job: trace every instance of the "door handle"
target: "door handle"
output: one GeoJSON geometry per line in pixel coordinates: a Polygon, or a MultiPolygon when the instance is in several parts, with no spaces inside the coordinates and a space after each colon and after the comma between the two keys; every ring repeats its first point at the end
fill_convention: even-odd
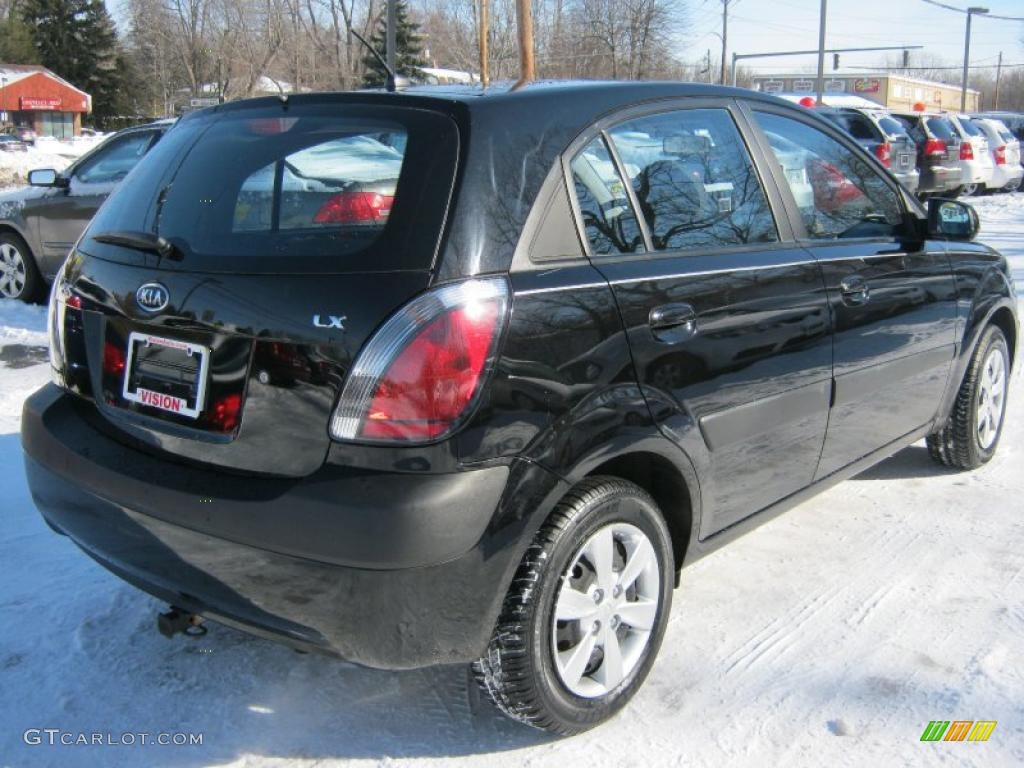
{"type": "Polygon", "coordinates": [[[841,295],[843,302],[849,305],[861,305],[867,303],[870,298],[870,290],[867,281],[861,277],[854,275],[841,281],[839,286],[841,295]]]}
{"type": "Polygon", "coordinates": [[[653,332],[656,339],[672,343],[684,340],[697,333],[697,316],[693,307],[686,303],[672,303],[656,307],[651,310],[649,316],[649,325],[653,332]]]}

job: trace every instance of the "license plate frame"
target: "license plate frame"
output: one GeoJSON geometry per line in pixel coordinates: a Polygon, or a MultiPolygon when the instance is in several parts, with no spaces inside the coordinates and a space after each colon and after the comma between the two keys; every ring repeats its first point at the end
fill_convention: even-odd
{"type": "Polygon", "coordinates": [[[203,345],[136,331],[129,334],[122,391],[122,396],[125,400],[196,420],[204,410],[211,350],[203,345]],[[133,389],[132,384],[136,347],[137,343],[147,346],[155,345],[184,352],[189,357],[198,354],[199,364],[194,384],[196,392],[195,403],[190,407],[187,399],[139,386],[133,389]]]}

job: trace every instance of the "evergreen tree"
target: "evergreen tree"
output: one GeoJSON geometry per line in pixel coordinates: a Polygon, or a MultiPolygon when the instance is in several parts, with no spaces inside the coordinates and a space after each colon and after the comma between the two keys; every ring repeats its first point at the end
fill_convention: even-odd
{"type": "Polygon", "coordinates": [[[93,112],[98,121],[117,113],[117,101],[122,98],[125,84],[123,77],[125,71],[114,24],[102,0],[25,0],[22,11],[24,21],[33,31],[34,43],[40,62],[56,74],[93,96],[93,112]]]}
{"type": "MultiPolygon", "coordinates": [[[[406,0],[398,0],[396,4],[396,35],[395,74],[413,78],[421,76],[420,68],[428,66],[423,54],[422,37],[419,32],[419,25],[411,20],[406,0]]],[[[365,86],[381,86],[386,83],[387,73],[374,56],[367,51],[362,60],[365,71],[363,81],[365,86]]],[[[387,23],[386,3],[377,20],[370,43],[384,58],[386,49],[387,23]]]]}
{"type": "Polygon", "coordinates": [[[33,64],[39,62],[39,57],[34,46],[31,28],[15,15],[5,19],[0,19],[0,62],[14,64],[33,64]]]}

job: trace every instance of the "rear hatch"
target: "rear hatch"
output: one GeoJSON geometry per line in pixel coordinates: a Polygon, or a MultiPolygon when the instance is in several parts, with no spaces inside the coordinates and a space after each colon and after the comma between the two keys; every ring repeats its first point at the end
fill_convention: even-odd
{"type": "Polygon", "coordinates": [[[302,477],[321,466],[329,447],[329,425],[336,397],[363,342],[398,308],[427,287],[443,229],[457,164],[458,130],[451,116],[382,95],[317,96],[289,100],[261,99],[198,113],[181,121],[142,162],[101,209],[66,264],[58,295],[59,353],[55,356],[69,388],[94,399],[98,426],[139,445],[184,459],[241,471],[302,477]]]}
{"type": "Polygon", "coordinates": [[[983,166],[992,166],[993,162],[990,153],[988,141],[983,132],[968,116],[962,115],[957,116],[957,122],[960,126],[962,139],[971,145],[971,159],[978,161],[983,166]]]}
{"type": "Polygon", "coordinates": [[[917,146],[902,123],[888,115],[878,114],[876,118],[879,128],[885,135],[887,140],[891,146],[890,167],[894,173],[906,173],[913,170],[916,164],[917,146]]]}
{"type": "Polygon", "coordinates": [[[929,116],[925,120],[930,136],[945,143],[946,152],[941,158],[940,164],[947,167],[958,167],[960,162],[960,150],[961,138],[949,119],[942,116],[929,116]]]}

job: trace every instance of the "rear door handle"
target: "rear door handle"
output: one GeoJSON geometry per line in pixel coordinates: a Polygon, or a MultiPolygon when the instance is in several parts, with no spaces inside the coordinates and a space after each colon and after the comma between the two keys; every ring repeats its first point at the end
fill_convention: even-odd
{"type": "Polygon", "coordinates": [[[686,303],[672,303],[656,307],[651,310],[649,316],[649,325],[657,339],[671,343],[681,341],[692,336],[697,333],[697,316],[693,307],[686,303]]]}
{"type": "Polygon", "coordinates": [[[844,279],[840,283],[840,291],[843,302],[849,305],[861,305],[867,303],[870,298],[870,291],[868,283],[864,278],[855,275],[844,279]]]}

